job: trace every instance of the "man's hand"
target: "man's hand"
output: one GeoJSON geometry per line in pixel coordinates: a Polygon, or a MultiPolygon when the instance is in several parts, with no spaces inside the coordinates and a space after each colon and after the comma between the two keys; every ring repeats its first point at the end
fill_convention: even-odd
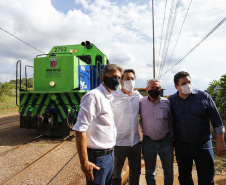
{"type": "Polygon", "coordinates": [[[216,134],[217,136],[216,150],[216,154],[219,156],[217,157],[221,157],[225,152],[226,154],[226,147],[224,143],[224,133],[218,133],[216,134]]]}
{"type": "Polygon", "coordinates": [[[221,157],[225,152],[226,154],[226,145],[225,147],[224,142],[217,142],[216,147],[216,154],[219,156],[217,157],[221,157]]]}
{"type": "Polygon", "coordinates": [[[89,180],[94,181],[93,173],[93,169],[97,170],[101,169],[94,164],[88,161],[87,151],[86,138],[86,132],[80,132],[76,131],[75,133],[76,137],[76,143],[77,149],[79,156],[81,167],[81,168],[83,172],[87,177],[89,180]]]}
{"type": "Polygon", "coordinates": [[[92,163],[88,161],[89,162],[85,162],[85,163],[81,165],[81,168],[83,172],[87,177],[89,180],[94,181],[93,173],[93,169],[98,170],[100,170],[100,168],[93,163],[92,163]]]}

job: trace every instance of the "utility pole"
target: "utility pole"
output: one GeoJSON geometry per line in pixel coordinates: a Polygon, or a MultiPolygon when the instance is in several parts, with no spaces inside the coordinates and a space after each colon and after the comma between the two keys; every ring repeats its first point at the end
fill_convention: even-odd
{"type": "Polygon", "coordinates": [[[155,44],[154,29],[154,5],[153,1],[155,0],[152,0],[152,19],[153,33],[153,77],[155,80],[155,44]]]}

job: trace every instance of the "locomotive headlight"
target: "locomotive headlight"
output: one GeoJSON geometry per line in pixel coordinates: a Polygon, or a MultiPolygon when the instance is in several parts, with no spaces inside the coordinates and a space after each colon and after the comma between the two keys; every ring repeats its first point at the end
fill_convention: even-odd
{"type": "Polygon", "coordinates": [[[50,81],[49,85],[52,87],[55,86],[55,82],[54,81],[50,81]]]}
{"type": "Polygon", "coordinates": [[[73,50],[71,49],[68,51],[71,53],[73,53],[73,50]]]}

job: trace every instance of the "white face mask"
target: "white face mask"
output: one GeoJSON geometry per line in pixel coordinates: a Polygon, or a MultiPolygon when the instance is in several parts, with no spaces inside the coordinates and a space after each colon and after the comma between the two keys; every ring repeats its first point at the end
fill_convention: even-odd
{"type": "Polygon", "coordinates": [[[192,92],[193,88],[192,84],[188,84],[181,86],[182,93],[186,95],[190,94],[192,92]]]}
{"type": "Polygon", "coordinates": [[[123,88],[128,91],[130,92],[131,90],[132,92],[135,86],[135,81],[131,80],[128,80],[124,81],[124,83],[123,88]]]}

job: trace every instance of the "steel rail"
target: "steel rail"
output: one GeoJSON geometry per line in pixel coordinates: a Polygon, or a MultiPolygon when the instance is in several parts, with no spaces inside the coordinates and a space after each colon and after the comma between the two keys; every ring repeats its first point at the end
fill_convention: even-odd
{"type": "Polygon", "coordinates": [[[17,118],[13,118],[13,119],[1,121],[0,125],[8,124],[11,123],[19,121],[19,119],[17,118]]]}
{"type": "Polygon", "coordinates": [[[79,153],[76,152],[69,160],[56,174],[47,184],[48,185],[52,185],[58,178],[63,172],[71,162],[77,155],[79,153]]]}
{"type": "Polygon", "coordinates": [[[32,141],[33,141],[43,136],[44,135],[40,135],[36,137],[27,141],[22,144],[9,149],[1,153],[0,152],[0,156],[6,153],[8,153],[8,152],[20,147],[31,142],[32,141]]]}
{"type": "Polygon", "coordinates": [[[21,175],[29,169],[38,162],[42,159],[47,156],[52,152],[56,150],[62,146],[68,141],[74,138],[75,137],[74,134],[72,135],[70,135],[67,137],[61,142],[50,150],[34,161],[24,168],[13,175],[9,178],[5,180],[5,181],[0,184],[1,185],[6,185],[10,183],[11,181],[15,179],[21,175]]]}

